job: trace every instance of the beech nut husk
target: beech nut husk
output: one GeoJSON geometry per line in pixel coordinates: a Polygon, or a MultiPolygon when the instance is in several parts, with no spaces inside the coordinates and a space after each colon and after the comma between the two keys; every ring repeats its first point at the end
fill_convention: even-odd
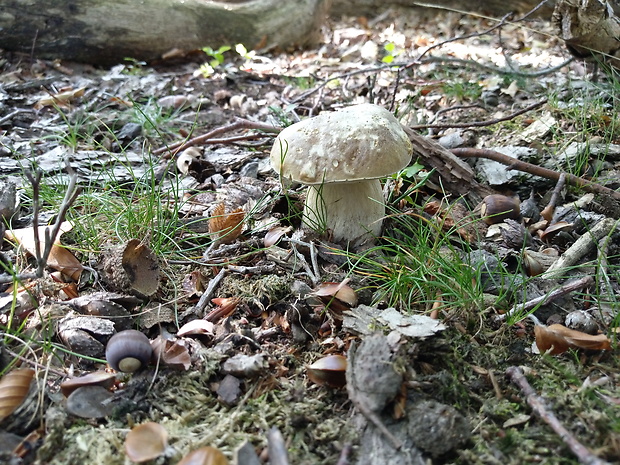
{"type": "Polygon", "coordinates": [[[149,340],[146,335],[139,331],[135,330],[125,330],[117,333],[110,338],[106,347],[106,359],[108,363],[114,370],[124,372],[134,372],[147,365],[151,358],[153,351],[149,340]]]}
{"type": "Polygon", "coordinates": [[[511,219],[518,220],[520,217],[520,201],[516,198],[506,196],[499,194],[491,194],[484,198],[480,206],[480,213],[483,220],[488,224],[496,224],[502,222],[506,219],[511,219]]]}

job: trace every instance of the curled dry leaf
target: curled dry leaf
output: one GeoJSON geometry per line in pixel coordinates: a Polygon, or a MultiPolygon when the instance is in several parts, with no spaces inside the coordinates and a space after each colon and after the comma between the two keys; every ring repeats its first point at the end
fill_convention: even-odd
{"type": "Polygon", "coordinates": [[[201,319],[197,319],[189,322],[185,324],[181,327],[177,333],[177,336],[206,335],[213,336],[215,326],[212,322],[201,319]]]}
{"type": "MultiPolygon", "coordinates": [[[[66,221],[61,224],[59,232],[54,244],[51,248],[47,263],[48,266],[61,272],[75,281],[79,280],[80,275],[83,270],[83,266],[71,252],[60,245],[60,235],[71,230],[73,226],[72,222],[66,221]]],[[[36,243],[34,233],[34,227],[8,230],[4,234],[9,240],[13,240],[21,244],[30,255],[36,256],[36,243]]],[[[51,228],[44,226],[38,227],[38,233],[40,244],[40,250],[42,254],[45,245],[45,234],[46,230],[51,228]]]]}
{"type": "Polygon", "coordinates": [[[226,213],[226,208],[224,204],[220,203],[214,208],[213,213],[209,221],[209,232],[214,235],[217,240],[221,243],[232,243],[240,234],[242,229],[245,216],[242,208],[238,208],[232,212],[226,213]]]}
{"type": "Polygon", "coordinates": [[[334,305],[336,303],[335,310],[347,310],[358,305],[358,298],[356,292],[346,283],[350,280],[346,279],[339,283],[328,282],[320,284],[313,292],[313,295],[318,297],[326,304],[334,305]],[[334,302],[336,298],[338,302],[334,302]],[[338,303],[342,303],[339,307],[338,303]]]}
{"type": "Polygon", "coordinates": [[[156,257],[147,246],[137,239],[130,239],[127,243],[123,251],[121,264],[130,282],[132,289],[145,296],[149,296],[155,293],[159,285],[159,265],[156,257]]]}
{"type": "Polygon", "coordinates": [[[31,383],[34,377],[35,371],[31,369],[16,369],[4,375],[0,381],[0,422],[10,415],[18,408],[28,395],[31,383]]]}
{"type": "Polygon", "coordinates": [[[602,334],[592,335],[571,329],[559,324],[554,324],[547,327],[539,325],[535,325],[535,334],[536,344],[540,352],[548,352],[553,355],[561,354],[565,352],[570,348],[593,350],[611,350],[611,345],[609,340],[606,335],[602,334]]]}
{"type": "Polygon", "coordinates": [[[204,291],[203,277],[200,271],[195,270],[185,275],[182,284],[182,288],[188,297],[199,295],[204,291]]]}
{"type": "Polygon", "coordinates": [[[215,448],[211,447],[203,447],[191,452],[182,459],[177,465],[228,465],[228,461],[222,452],[215,448]]]}
{"type": "Polygon", "coordinates": [[[74,100],[84,95],[86,89],[83,87],[76,89],[66,89],[58,93],[44,97],[35,103],[34,107],[35,111],[47,106],[54,106],[65,107],[71,103],[74,100]]]}
{"type": "Polygon", "coordinates": [[[293,229],[291,226],[283,227],[285,226],[276,226],[267,232],[264,238],[264,247],[270,247],[276,244],[282,237],[293,229]]]}
{"type": "Polygon", "coordinates": [[[154,422],[147,422],[134,427],[127,435],[125,441],[125,449],[127,457],[131,460],[139,463],[154,459],[160,456],[165,450],[168,444],[168,434],[165,428],[159,424],[154,422]]]}
{"type": "Polygon", "coordinates": [[[214,322],[227,317],[232,314],[235,310],[241,299],[237,297],[231,297],[227,298],[215,298],[211,300],[217,307],[208,313],[205,317],[206,320],[210,322],[214,322]]]}
{"type": "Polygon", "coordinates": [[[187,347],[182,344],[178,341],[165,339],[161,336],[157,336],[151,343],[154,352],[154,356],[160,359],[162,363],[173,368],[188,370],[191,365],[191,358],[187,347]]]}
{"type": "Polygon", "coordinates": [[[89,373],[83,376],[71,378],[64,381],[60,384],[60,389],[63,395],[67,397],[74,391],[80,387],[85,386],[96,385],[101,386],[107,389],[111,388],[114,385],[116,374],[104,371],[96,371],[98,372],[89,373]]]}
{"type": "Polygon", "coordinates": [[[558,232],[572,229],[573,224],[565,221],[559,221],[549,226],[543,231],[536,231],[542,241],[549,242],[558,232]]]}
{"type": "Polygon", "coordinates": [[[329,355],[318,360],[307,368],[307,374],[309,379],[313,382],[319,385],[326,385],[332,387],[340,388],[346,386],[346,376],[347,358],[341,355],[333,354],[335,355],[329,355]]]}

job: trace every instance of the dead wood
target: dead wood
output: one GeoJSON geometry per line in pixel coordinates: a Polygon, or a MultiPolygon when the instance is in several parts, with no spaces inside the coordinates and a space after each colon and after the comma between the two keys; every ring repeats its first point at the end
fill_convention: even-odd
{"type": "Polygon", "coordinates": [[[514,366],[510,366],[506,371],[506,375],[513,383],[517,385],[525,396],[527,402],[535,413],[553,429],[578,459],[581,464],[594,465],[607,465],[607,462],[597,457],[581,443],[577,439],[570,431],[568,431],[551,410],[546,406],[546,402],[538,396],[532,387],[528,382],[522,370],[514,366]]]}
{"type": "Polygon", "coordinates": [[[127,58],[148,61],[158,60],[173,49],[189,52],[208,46],[216,49],[222,45],[244,44],[247,49],[281,48],[312,45],[320,39],[320,28],[326,15],[329,4],[328,0],[259,0],[237,1],[173,0],[144,0],[140,2],[129,2],[121,0],[59,0],[52,2],[45,0],[4,0],[0,5],[0,45],[7,50],[22,52],[49,59],[64,59],[96,64],[112,64],[122,62],[127,58]]]}
{"type": "Polygon", "coordinates": [[[569,173],[563,173],[535,165],[522,161],[496,151],[486,149],[464,148],[452,149],[452,153],[460,157],[466,157],[485,158],[490,159],[508,166],[508,169],[521,171],[548,179],[559,180],[562,174],[565,174],[567,184],[578,187],[588,192],[610,197],[617,201],[620,201],[620,193],[601,185],[569,173]]]}
{"type": "Polygon", "coordinates": [[[460,159],[451,152],[433,140],[422,136],[416,133],[408,127],[404,127],[413,145],[413,159],[418,158],[422,164],[434,170],[434,176],[430,179],[439,184],[445,192],[449,192],[461,196],[468,196],[473,203],[477,203],[486,195],[493,193],[491,189],[478,183],[475,179],[474,171],[467,163],[460,159]]]}
{"type": "Polygon", "coordinates": [[[567,47],[575,56],[585,58],[593,56],[617,68],[620,68],[620,19],[616,16],[610,3],[604,0],[559,0],[553,14],[553,19],[560,31],[561,36],[566,42],[567,47]]]}

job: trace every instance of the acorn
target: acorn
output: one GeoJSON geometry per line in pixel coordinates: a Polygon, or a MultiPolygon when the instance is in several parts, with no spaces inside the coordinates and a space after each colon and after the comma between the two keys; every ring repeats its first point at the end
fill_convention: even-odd
{"type": "Polygon", "coordinates": [[[512,219],[516,220],[520,219],[520,202],[518,198],[510,197],[499,194],[491,194],[484,198],[480,206],[480,214],[484,222],[488,224],[496,224],[502,222],[506,219],[512,219]]]}
{"type": "Polygon", "coordinates": [[[123,372],[134,372],[147,365],[151,358],[153,351],[149,340],[146,335],[139,331],[135,330],[125,330],[119,332],[112,336],[108,342],[106,349],[106,359],[108,363],[113,369],[123,372]]]}

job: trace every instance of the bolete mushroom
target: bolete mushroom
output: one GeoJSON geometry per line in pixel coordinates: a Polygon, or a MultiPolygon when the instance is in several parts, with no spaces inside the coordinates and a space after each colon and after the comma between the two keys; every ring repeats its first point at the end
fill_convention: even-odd
{"type": "Polygon", "coordinates": [[[303,225],[317,232],[329,231],[335,241],[349,242],[358,245],[369,242],[381,233],[385,209],[381,184],[379,179],[399,171],[410,163],[412,150],[411,142],[398,121],[388,110],[373,104],[360,104],[307,119],[285,128],[276,139],[270,155],[272,167],[284,179],[309,185],[303,212],[303,225]]]}

